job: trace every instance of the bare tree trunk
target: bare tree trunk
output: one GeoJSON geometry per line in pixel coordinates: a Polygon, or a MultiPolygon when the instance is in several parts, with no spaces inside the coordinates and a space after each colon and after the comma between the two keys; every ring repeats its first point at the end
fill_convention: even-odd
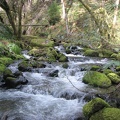
{"type": "Polygon", "coordinates": [[[62,12],[63,10],[62,18],[65,22],[66,29],[67,37],[69,34],[69,28],[68,19],[68,15],[66,11],[65,4],[64,0],[61,0],[62,6],[62,12]]]}

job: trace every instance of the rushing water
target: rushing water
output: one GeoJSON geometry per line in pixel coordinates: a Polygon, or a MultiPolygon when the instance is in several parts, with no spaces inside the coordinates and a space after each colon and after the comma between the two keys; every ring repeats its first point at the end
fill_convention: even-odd
{"type": "MultiPolygon", "coordinates": [[[[89,87],[89,86],[83,83],[82,82],[82,77],[84,76],[85,72],[86,71],[81,71],[82,66],[83,67],[88,67],[93,64],[103,64],[107,62],[107,59],[102,59],[86,57],[81,54],[83,53],[80,53],[76,55],[71,54],[67,54],[64,52],[64,48],[61,46],[55,48],[62,52],[69,58],[69,62],[68,63],[69,67],[66,69],[62,67],[62,63],[56,63],[50,64],[46,63],[46,68],[33,69],[33,71],[31,72],[24,72],[23,74],[25,78],[29,81],[27,85],[23,85],[21,89],[13,89],[5,90],[1,88],[0,91],[0,114],[1,118],[6,113],[8,117],[7,120],[78,120],[76,119],[82,116],[82,109],[85,103],[84,100],[84,96],[89,92],[91,92],[95,90],[90,88],[89,87]],[[49,78],[48,73],[55,70],[59,70],[58,77],[50,77],[49,78]]],[[[17,66],[20,61],[19,61],[15,63],[9,66],[9,68],[14,72],[18,70],[17,66]]],[[[30,56],[26,55],[24,51],[24,56],[28,58],[29,60],[30,56]]],[[[83,48],[79,48],[77,49],[81,49],[83,48]]]]}

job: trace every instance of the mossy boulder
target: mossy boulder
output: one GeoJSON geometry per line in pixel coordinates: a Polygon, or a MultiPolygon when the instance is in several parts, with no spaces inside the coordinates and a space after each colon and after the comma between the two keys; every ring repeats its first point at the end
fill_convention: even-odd
{"type": "Polygon", "coordinates": [[[115,53],[114,52],[111,56],[111,58],[115,58],[116,59],[117,58],[117,54],[115,53]]]}
{"type": "Polygon", "coordinates": [[[98,52],[95,50],[87,49],[84,53],[85,56],[98,57],[99,56],[99,52],[98,52]]]}
{"type": "Polygon", "coordinates": [[[104,57],[110,58],[113,53],[112,51],[105,49],[101,49],[103,50],[98,50],[99,52],[99,57],[103,57],[106,58],[104,57]]]}
{"type": "Polygon", "coordinates": [[[58,61],[61,62],[68,62],[68,58],[63,54],[61,53],[60,52],[58,61]]]}
{"type": "Polygon", "coordinates": [[[59,52],[53,48],[52,47],[48,49],[47,53],[48,61],[52,62],[56,62],[59,58],[58,57],[59,52]]]}
{"type": "MultiPolygon", "coordinates": [[[[110,107],[110,105],[106,102],[100,98],[95,98],[91,100],[91,101],[84,105],[83,110],[83,114],[84,114],[86,118],[90,118],[93,114],[101,110],[106,107],[110,107]]],[[[97,119],[96,118],[96,120],[97,120],[97,119]]]]}
{"type": "Polygon", "coordinates": [[[5,85],[10,88],[15,88],[16,87],[18,83],[17,84],[17,79],[14,77],[7,77],[5,80],[5,85]]]}
{"type": "Polygon", "coordinates": [[[53,47],[54,45],[54,41],[47,40],[44,38],[39,38],[35,39],[31,39],[30,44],[33,48],[34,46],[37,47],[35,46],[40,47],[53,47]]]}
{"type": "Polygon", "coordinates": [[[118,76],[118,75],[114,73],[110,73],[107,75],[112,82],[117,84],[120,83],[120,76],[118,76]]]}
{"type": "Polygon", "coordinates": [[[105,69],[104,68],[103,73],[107,75],[107,74],[112,73],[114,72],[110,69],[105,69]]]}
{"type": "Polygon", "coordinates": [[[116,71],[120,71],[120,66],[117,66],[116,69],[116,71]]]}
{"type": "Polygon", "coordinates": [[[101,110],[102,111],[97,112],[90,117],[90,120],[120,120],[120,109],[116,108],[105,108],[101,110]]]}
{"type": "Polygon", "coordinates": [[[59,61],[60,62],[67,62],[68,60],[68,59],[65,55],[61,53],[57,50],[51,47],[52,48],[49,48],[47,53],[48,61],[53,62],[59,61]]]}
{"type": "Polygon", "coordinates": [[[93,65],[90,70],[95,71],[99,70],[100,68],[101,67],[97,65],[93,65]]]}
{"type": "Polygon", "coordinates": [[[70,66],[66,63],[65,63],[61,66],[66,69],[70,66]]]}
{"type": "Polygon", "coordinates": [[[5,69],[3,74],[3,78],[6,79],[8,77],[14,77],[14,76],[11,70],[9,69],[5,69]]]}
{"type": "Polygon", "coordinates": [[[0,74],[1,74],[5,71],[6,67],[4,64],[0,64],[0,74]]]}
{"type": "Polygon", "coordinates": [[[103,73],[98,72],[94,71],[89,71],[91,72],[88,72],[84,75],[83,80],[83,82],[91,85],[99,87],[106,88],[111,86],[111,80],[103,73]]]}
{"type": "Polygon", "coordinates": [[[33,49],[29,51],[29,55],[31,55],[35,57],[39,57],[47,55],[46,54],[46,49],[34,48],[33,49]]]}
{"type": "Polygon", "coordinates": [[[25,71],[29,71],[32,66],[29,62],[30,61],[24,61],[20,63],[19,62],[18,69],[23,72],[25,71]]]}
{"type": "Polygon", "coordinates": [[[117,58],[115,59],[120,60],[120,52],[119,54],[118,52],[117,57],[117,58]]]}
{"type": "Polygon", "coordinates": [[[7,57],[0,57],[0,64],[8,65],[12,63],[13,61],[11,58],[7,57]]]}
{"type": "Polygon", "coordinates": [[[34,60],[34,61],[31,62],[31,67],[36,68],[45,68],[46,66],[46,65],[40,62],[34,60]]]}

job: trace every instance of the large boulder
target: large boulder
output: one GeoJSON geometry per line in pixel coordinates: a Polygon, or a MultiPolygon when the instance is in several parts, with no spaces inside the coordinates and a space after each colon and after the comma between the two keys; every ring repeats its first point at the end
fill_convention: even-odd
{"type": "MultiPolygon", "coordinates": [[[[84,114],[86,118],[90,118],[93,114],[101,110],[106,107],[110,107],[110,105],[106,102],[100,98],[95,98],[91,100],[91,101],[84,105],[83,110],[83,114],[84,114]]],[[[96,120],[97,120],[97,119],[96,118],[96,120]]]]}
{"type": "Polygon", "coordinates": [[[120,76],[118,76],[118,75],[114,73],[110,73],[107,75],[112,82],[116,84],[120,83],[120,76]]]}
{"type": "Polygon", "coordinates": [[[114,108],[105,108],[101,110],[102,111],[97,112],[90,117],[90,120],[120,120],[120,109],[114,108]]]}
{"type": "Polygon", "coordinates": [[[90,71],[86,73],[83,78],[83,82],[91,85],[99,87],[106,88],[111,86],[111,80],[103,73],[98,72],[94,71],[90,71]]]}
{"type": "Polygon", "coordinates": [[[67,62],[68,60],[68,59],[65,55],[61,53],[57,50],[53,48],[49,48],[47,53],[48,61],[53,62],[59,61],[60,62],[67,62]]]}
{"type": "Polygon", "coordinates": [[[7,77],[5,80],[5,85],[9,88],[15,88],[20,85],[23,85],[28,83],[28,79],[27,81],[23,76],[19,76],[18,78],[14,77],[7,77]]]}

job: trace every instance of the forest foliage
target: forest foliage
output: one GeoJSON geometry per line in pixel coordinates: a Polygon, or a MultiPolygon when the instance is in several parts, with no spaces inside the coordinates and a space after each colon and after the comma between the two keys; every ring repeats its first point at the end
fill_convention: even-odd
{"type": "Polygon", "coordinates": [[[12,29],[14,36],[15,36],[19,39],[20,39],[22,34],[27,34],[38,35],[38,36],[44,33],[46,35],[51,36],[56,38],[57,37],[60,39],[68,39],[72,41],[74,40],[75,42],[85,44],[92,47],[96,46],[96,48],[102,47],[105,48],[109,48],[114,47],[114,46],[119,44],[120,33],[119,30],[119,20],[120,22],[119,15],[120,15],[119,8],[119,0],[86,0],[87,1],[79,0],[75,0],[71,1],[67,0],[40,0],[42,1],[36,0],[17,0],[19,1],[13,0],[14,1],[6,0],[1,0],[0,3],[0,15],[1,27],[2,29],[4,25],[4,31],[1,32],[0,36],[8,38],[12,33],[8,28],[12,29]],[[5,30],[5,37],[2,32],[4,32],[5,30]]]}

